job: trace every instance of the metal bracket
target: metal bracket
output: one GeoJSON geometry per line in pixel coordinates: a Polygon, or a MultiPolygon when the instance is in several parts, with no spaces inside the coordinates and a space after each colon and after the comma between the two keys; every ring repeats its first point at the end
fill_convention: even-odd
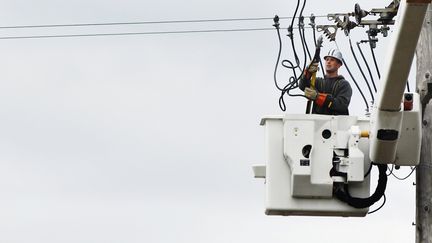
{"type": "Polygon", "coordinates": [[[379,20],[361,20],[360,24],[358,25],[363,27],[367,25],[371,26],[372,25],[394,25],[395,23],[395,21],[393,20],[386,20],[386,21],[378,19],[379,20]]]}
{"type": "Polygon", "coordinates": [[[361,25],[392,25],[396,22],[393,19],[396,14],[397,14],[400,3],[400,1],[398,0],[393,0],[387,7],[383,8],[375,8],[370,10],[368,14],[374,15],[378,15],[379,13],[380,17],[377,20],[373,21],[363,20],[358,24],[361,25]]]}
{"type": "Polygon", "coordinates": [[[354,16],[354,13],[334,13],[332,14],[327,14],[327,19],[330,21],[335,21],[336,23],[336,19],[340,17],[347,17],[354,16]]]}
{"type": "Polygon", "coordinates": [[[329,21],[333,21],[335,22],[337,27],[341,28],[344,32],[346,36],[348,36],[350,32],[350,30],[357,26],[357,24],[349,19],[350,16],[354,16],[354,13],[337,13],[335,14],[328,14],[327,17],[329,21]],[[343,17],[343,20],[340,18],[343,17]]]}

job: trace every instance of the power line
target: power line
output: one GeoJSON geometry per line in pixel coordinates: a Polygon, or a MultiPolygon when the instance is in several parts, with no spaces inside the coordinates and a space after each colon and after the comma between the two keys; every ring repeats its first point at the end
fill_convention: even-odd
{"type": "MultiPolygon", "coordinates": [[[[253,18],[233,18],[211,19],[206,19],[184,20],[177,20],[155,21],[147,21],[125,22],[118,22],[96,23],[86,23],[64,24],[57,24],[35,25],[24,25],[4,26],[0,26],[0,29],[12,29],[35,28],[48,28],[71,27],[75,27],[98,26],[103,26],[126,25],[136,25],[159,24],[164,24],[187,23],[194,23],[217,22],[225,22],[248,21],[272,20],[274,18],[264,17],[257,17],[253,18]]],[[[280,19],[292,19],[292,17],[280,17],[280,19]]],[[[321,16],[314,16],[317,17],[328,17],[323,15],[321,16]]]]}
{"type": "MultiPolygon", "coordinates": [[[[107,33],[99,33],[77,34],[66,34],[44,35],[38,35],[16,36],[0,36],[0,40],[23,39],[32,39],[53,38],[59,38],[82,37],[87,37],[110,36],[117,36],[140,35],[154,35],[177,34],[190,34],[203,33],[238,32],[244,32],[261,31],[265,31],[274,30],[274,28],[237,28],[235,29],[210,29],[192,30],[170,31],[160,31],[138,32],[129,32],[107,33]]],[[[313,27],[306,26],[303,28],[311,28],[313,27]]],[[[294,27],[293,29],[298,29],[298,27],[294,27]]]]}
{"type": "Polygon", "coordinates": [[[244,32],[261,31],[265,31],[274,30],[274,28],[245,28],[241,29],[216,29],[194,30],[172,31],[166,31],[144,32],[135,32],[113,33],[100,33],[78,34],[70,34],[48,35],[40,35],[18,36],[6,36],[0,37],[0,40],[23,39],[30,39],[53,38],[57,38],[80,37],[85,37],[108,36],[116,36],[139,35],[154,35],[177,34],[185,34],[206,33],[229,32],[244,32]]]}

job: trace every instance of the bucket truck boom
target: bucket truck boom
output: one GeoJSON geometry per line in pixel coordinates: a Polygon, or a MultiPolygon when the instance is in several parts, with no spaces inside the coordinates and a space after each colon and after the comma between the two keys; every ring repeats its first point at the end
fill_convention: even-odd
{"type": "MultiPolygon", "coordinates": [[[[381,80],[381,88],[378,95],[378,102],[373,108],[373,113],[371,121],[370,144],[370,159],[376,163],[389,164],[395,163],[396,157],[396,150],[398,146],[398,142],[405,138],[401,137],[403,114],[401,107],[401,102],[411,66],[426,11],[431,0],[407,0],[401,2],[399,7],[397,25],[387,53],[386,62],[381,80]]],[[[418,154],[413,160],[419,162],[421,140],[412,140],[408,143],[415,143],[414,149],[417,148],[418,154]]],[[[419,136],[421,131],[418,129],[419,136]]],[[[416,122],[420,122],[419,118],[416,122]]]]}

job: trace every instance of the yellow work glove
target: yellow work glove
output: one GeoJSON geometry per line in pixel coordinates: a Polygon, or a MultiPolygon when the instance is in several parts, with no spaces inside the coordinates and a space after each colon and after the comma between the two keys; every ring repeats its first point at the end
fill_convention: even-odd
{"type": "Polygon", "coordinates": [[[311,100],[315,100],[317,98],[318,94],[318,92],[316,90],[306,87],[304,91],[304,94],[307,98],[311,100]]]}

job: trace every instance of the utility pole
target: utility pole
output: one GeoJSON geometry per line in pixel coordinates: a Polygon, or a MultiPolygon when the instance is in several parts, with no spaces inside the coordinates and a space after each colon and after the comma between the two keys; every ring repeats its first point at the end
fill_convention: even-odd
{"type": "Polygon", "coordinates": [[[422,102],[423,111],[422,120],[422,140],[420,162],[417,167],[416,176],[416,243],[432,243],[432,154],[432,101],[430,101],[432,97],[432,12],[432,8],[430,4],[424,20],[422,29],[417,46],[416,53],[417,61],[416,84],[416,90],[420,95],[422,102]]]}

